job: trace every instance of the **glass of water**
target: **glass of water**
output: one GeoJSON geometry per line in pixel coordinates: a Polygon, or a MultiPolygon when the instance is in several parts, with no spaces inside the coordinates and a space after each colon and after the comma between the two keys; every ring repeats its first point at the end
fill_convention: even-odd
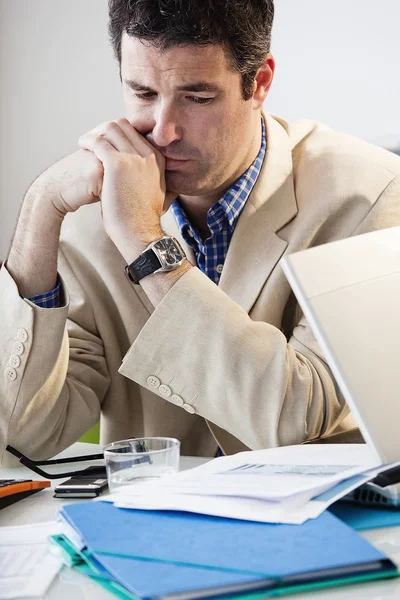
{"type": "Polygon", "coordinates": [[[180,443],[177,439],[162,437],[148,437],[144,438],[135,438],[114,442],[104,447],[104,452],[109,488],[110,492],[114,492],[119,488],[129,485],[153,480],[177,472],[179,468],[180,443]]]}

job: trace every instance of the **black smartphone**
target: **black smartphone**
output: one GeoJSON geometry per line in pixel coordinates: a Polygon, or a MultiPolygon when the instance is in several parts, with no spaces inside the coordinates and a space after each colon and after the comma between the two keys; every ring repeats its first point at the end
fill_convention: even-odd
{"type": "Polygon", "coordinates": [[[98,496],[108,488],[106,473],[104,467],[104,474],[94,473],[90,471],[92,470],[89,466],[87,474],[86,469],[82,470],[79,475],[74,476],[63,483],[58,485],[55,489],[54,497],[59,498],[93,498],[98,496]]]}

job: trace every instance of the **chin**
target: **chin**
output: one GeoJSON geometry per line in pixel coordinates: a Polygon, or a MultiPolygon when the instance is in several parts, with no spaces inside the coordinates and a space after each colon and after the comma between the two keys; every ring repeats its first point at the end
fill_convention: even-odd
{"type": "Polygon", "coordinates": [[[165,173],[166,187],[168,191],[180,195],[195,196],[201,195],[209,191],[209,186],[206,181],[205,177],[201,178],[197,176],[192,176],[174,171],[166,171],[165,173]]]}

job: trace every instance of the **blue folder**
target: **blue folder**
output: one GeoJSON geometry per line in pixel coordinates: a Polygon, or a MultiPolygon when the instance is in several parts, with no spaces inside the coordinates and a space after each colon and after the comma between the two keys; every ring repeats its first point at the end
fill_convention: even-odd
{"type": "Polygon", "coordinates": [[[139,598],[193,598],[267,590],[315,583],[319,584],[350,577],[373,577],[398,575],[396,568],[390,560],[350,528],[328,512],[302,525],[278,525],[235,520],[188,513],[118,509],[108,502],[92,502],[65,506],[60,513],[83,537],[94,559],[100,562],[113,577],[139,598]]]}
{"type": "Polygon", "coordinates": [[[337,502],[329,507],[330,512],[354,529],[359,530],[370,529],[384,527],[391,527],[400,525],[400,509],[395,507],[379,506],[377,507],[347,502],[337,502]]]}

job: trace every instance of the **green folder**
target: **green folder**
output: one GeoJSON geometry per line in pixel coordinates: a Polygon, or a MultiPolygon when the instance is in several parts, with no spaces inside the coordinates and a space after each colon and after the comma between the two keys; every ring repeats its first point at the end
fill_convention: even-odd
{"type": "Polygon", "coordinates": [[[387,557],[328,512],[302,525],[275,525],[173,512],[143,511],[119,509],[105,501],[70,505],[63,508],[61,514],[86,542],[87,549],[82,553],[86,567],[91,567],[91,577],[110,586],[117,582],[134,598],[144,598],[154,600],[195,600],[199,598],[235,597],[256,599],[362,581],[398,576],[397,568],[387,557]]]}

